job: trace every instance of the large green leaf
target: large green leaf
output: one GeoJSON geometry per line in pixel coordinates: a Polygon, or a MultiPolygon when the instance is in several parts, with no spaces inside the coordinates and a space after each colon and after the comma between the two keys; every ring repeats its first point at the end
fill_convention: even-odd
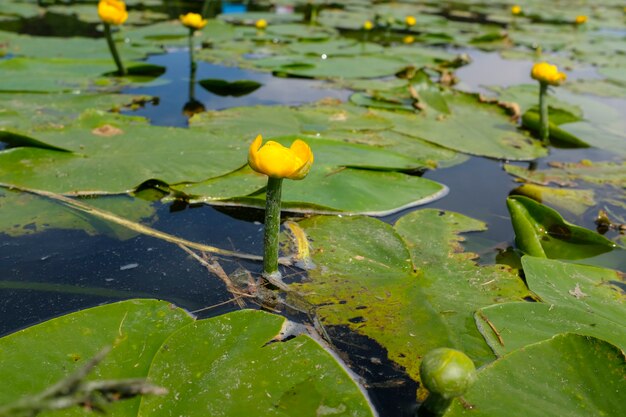
{"type": "Polygon", "coordinates": [[[571,186],[576,185],[582,182],[602,185],[607,184],[622,189],[626,188],[626,162],[594,162],[587,160],[576,163],[571,162],[565,163],[551,162],[548,169],[529,170],[520,166],[509,164],[505,164],[504,169],[509,173],[530,182],[542,185],[555,184],[559,186],[571,186]]]}
{"type": "Polygon", "coordinates": [[[281,341],[281,334],[287,324],[284,318],[259,311],[246,310],[207,320],[199,321],[176,332],[156,355],[148,376],[151,382],[170,388],[168,396],[143,398],[138,415],[151,416],[185,415],[190,417],[211,415],[236,416],[252,415],[299,416],[324,414],[342,416],[374,416],[373,412],[355,383],[332,356],[305,334],[286,341],[281,341]]]}
{"type": "Polygon", "coordinates": [[[472,317],[476,308],[507,300],[520,300],[528,294],[524,285],[514,272],[502,266],[477,266],[473,260],[474,254],[461,252],[459,233],[485,229],[483,223],[455,213],[427,209],[413,212],[401,218],[394,227],[370,218],[358,217],[315,217],[299,223],[310,239],[312,260],[318,268],[309,271],[309,281],[290,286],[310,303],[317,306],[317,313],[325,325],[342,325],[371,338],[387,350],[389,358],[405,368],[411,378],[418,379],[419,358],[432,348],[443,346],[455,347],[464,351],[478,363],[482,364],[494,359],[491,352],[476,328],[472,317]]]}
{"type": "MultiPolygon", "coordinates": [[[[107,77],[106,75],[116,70],[115,65],[112,59],[83,59],[79,60],[68,58],[26,58],[17,57],[0,61],[0,91],[49,93],[54,92],[79,92],[83,90],[115,90],[128,85],[150,81],[154,79],[154,75],[131,75],[124,77],[107,77]]],[[[134,72],[135,68],[151,68],[140,62],[125,62],[130,75],[134,72]]],[[[163,72],[163,67],[158,67],[163,72]]]]}
{"type": "Polygon", "coordinates": [[[132,108],[141,106],[145,102],[153,99],[148,96],[137,96],[122,94],[86,93],[82,94],[62,93],[55,94],[19,93],[9,93],[0,93],[0,109],[2,116],[0,123],[0,130],[9,129],[15,129],[23,131],[32,130],[40,130],[46,128],[56,128],[69,124],[85,111],[90,109],[106,111],[118,111],[124,108],[132,108]]]}
{"type": "Polygon", "coordinates": [[[239,168],[245,164],[248,138],[236,141],[231,137],[220,138],[187,129],[149,126],[144,119],[140,119],[89,111],[73,124],[64,129],[39,131],[33,133],[44,143],[69,149],[72,153],[54,151],[31,147],[14,148],[0,153],[0,182],[61,193],[88,192],[123,193],[131,190],[149,179],[157,179],[172,184],[187,181],[198,181],[226,174],[239,168]]]}
{"type": "MultiPolygon", "coordinates": [[[[85,310],[45,322],[0,339],[0,376],[6,381],[12,381],[0,392],[0,404],[6,404],[44,389],[82,365],[104,346],[112,345],[112,352],[95,370],[91,378],[105,379],[139,377],[146,377],[152,382],[168,389],[168,395],[120,402],[108,407],[108,414],[114,416],[140,416],[171,415],[204,416],[207,412],[226,416],[259,415],[293,416],[314,415],[321,410],[328,414],[343,416],[374,416],[373,412],[363,392],[334,357],[306,335],[293,336],[290,325],[284,318],[259,311],[246,310],[211,319],[195,321],[182,310],[166,302],[153,300],[132,300],[85,310]]],[[[74,409],[45,415],[79,416],[84,414],[84,410],[74,409]]]]}
{"type": "Polygon", "coordinates": [[[517,247],[525,253],[530,255],[544,258],[567,259],[577,259],[588,258],[611,251],[616,248],[616,244],[596,232],[569,223],[562,218],[558,212],[531,199],[523,196],[512,196],[506,199],[515,233],[515,240],[517,247]]]}
{"type": "MultiPolygon", "coordinates": [[[[105,346],[113,346],[112,351],[96,369],[92,377],[102,379],[145,377],[159,348],[174,331],[194,321],[183,310],[175,308],[167,302],[151,300],[131,300],[90,309],[57,318],[33,327],[22,330],[0,339],[0,377],[11,384],[5,384],[0,393],[0,404],[5,405],[29,394],[34,394],[53,384],[84,364],[105,346]]],[[[116,404],[108,410],[116,416],[136,415],[139,404],[139,399],[116,404]]],[[[56,413],[55,415],[78,416],[83,415],[82,409],[56,413]]]]}
{"type": "Polygon", "coordinates": [[[501,159],[518,160],[529,160],[546,155],[547,150],[541,146],[539,142],[520,132],[512,122],[504,109],[495,104],[481,103],[478,97],[469,94],[459,93],[450,93],[443,95],[451,113],[447,115],[433,111],[416,114],[409,114],[378,111],[374,113],[393,121],[395,131],[425,140],[438,145],[470,154],[501,159]]]}
{"type": "Polygon", "coordinates": [[[621,395],[626,389],[626,362],[622,351],[609,343],[590,337],[573,334],[564,334],[513,352],[481,369],[477,375],[477,381],[464,396],[464,403],[473,405],[469,407],[456,400],[444,417],[470,416],[501,417],[514,415],[532,417],[559,416],[586,417],[591,415],[604,416],[619,416],[626,413],[626,406],[621,395]]]}
{"type": "Polygon", "coordinates": [[[613,270],[589,266],[566,263],[559,261],[526,256],[522,260],[525,275],[529,288],[544,302],[506,303],[483,308],[476,315],[476,321],[487,342],[498,356],[502,355],[522,347],[551,337],[559,333],[572,332],[602,338],[626,350],[626,327],[623,322],[623,317],[626,310],[624,292],[617,286],[624,283],[624,277],[618,272],[613,270]],[[493,333],[495,328],[499,334],[493,333]]]}

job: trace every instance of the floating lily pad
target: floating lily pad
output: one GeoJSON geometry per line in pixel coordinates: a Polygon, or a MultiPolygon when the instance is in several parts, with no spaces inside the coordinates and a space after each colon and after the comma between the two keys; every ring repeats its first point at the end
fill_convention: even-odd
{"type": "MultiPolygon", "coordinates": [[[[153,79],[152,74],[146,76],[142,72],[139,76],[113,77],[104,77],[105,74],[116,70],[112,59],[80,59],[56,58],[40,59],[18,57],[0,61],[0,91],[49,93],[54,92],[79,92],[83,90],[96,90],[100,89],[115,90],[136,82],[146,82],[153,79]]],[[[125,63],[129,73],[133,73],[133,67],[146,68],[146,64],[139,62],[134,63],[125,63]]],[[[154,68],[159,66],[150,65],[149,68],[154,68]]]]}
{"type": "Polygon", "coordinates": [[[464,404],[472,404],[471,408],[464,407],[460,402],[455,401],[450,409],[445,413],[445,417],[469,416],[494,417],[516,415],[532,417],[543,417],[547,415],[563,415],[579,417],[589,416],[590,412],[600,415],[617,416],[626,413],[626,408],[620,396],[615,394],[626,390],[626,380],[623,375],[626,371],[624,354],[619,348],[596,338],[572,334],[563,334],[546,341],[534,344],[522,349],[517,350],[486,366],[477,373],[477,381],[464,396],[464,404]]]}
{"type": "Polygon", "coordinates": [[[485,229],[483,223],[455,213],[427,209],[413,212],[401,218],[394,227],[370,218],[358,217],[315,217],[299,223],[310,239],[312,260],[318,268],[309,271],[309,281],[290,286],[310,303],[317,306],[316,312],[326,326],[342,325],[371,338],[387,350],[389,358],[403,367],[412,378],[418,380],[419,358],[432,348],[446,346],[463,350],[478,364],[483,364],[493,359],[492,353],[475,327],[472,318],[475,309],[498,302],[519,300],[528,295],[525,286],[514,272],[503,266],[477,266],[472,259],[475,255],[461,251],[459,233],[485,229]]]}
{"type": "Polygon", "coordinates": [[[529,170],[519,166],[509,164],[505,164],[504,168],[509,173],[530,182],[543,185],[555,184],[561,186],[572,186],[582,182],[590,184],[609,185],[619,188],[626,188],[626,162],[619,163],[615,162],[602,162],[583,161],[576,163],[563,163],[553,162],[549,164],[551,168],[539,170],[529,170]]]}
{"type": "Polygon", "coordinates": [[[500,356],[522,347],[551,337],[559,333],[572,332],[597,337],[610,342],[623,349],[626,349],[626,330],[622,318],[625,306],[623,292],[618,286],[624,282],[623,276],[614,270],[525,256],[522,261],[528,286],[543,302],[531,303],[506,303],[483,308],[476,315],[476,320],[483,335],[496,354],[500,356]]]}
{"type": "MultiPolygon", "coordinates": [[[[73,313],[21,331],[0,339],[0,376],[13,382],[0,393],[0,404],[4,405],[25,396],[43,390],[84,364],[105,346],[114,346],[111,352],[96,369],[92,378],[104,379],[142,377],[169,390],[166,395],[124,401],[108,406],[107,413],[114,416],[169,415],[173,412],[190,416],[206,415],[207,410],[226,416],[239,416],[244,414],[267,415],[277,411],[286,416],[313,415],[320,410],[333,410],[335,414],[367,417],[375,415],[363,392],[336,359],[305,334],[283,341],[290,333],[285,318],[258,311],[241,311],[207,320],[195,321],[182,310],[165,302],[153,300],[130,300],[73,313]]],[[[63,415],[84,415],[83,409],[64,410],[63,415]]]]}
{"type": "Polygon", "coordinates": [[[0,129],[14,129],[23,131],[30,130],[38,130],[48,128],[57,128],[69,124],[85,111],[89,109],[107,111],[118,111],[124,108],[130,108],[139,107],[144,103],[152,100],[152,97],[131,95],[95,93],[73,94],[64,93],[52,94],[20,93],[1,93],[0,98],[0,108],[2,112],[2,118],[0,122],[0,129]]]}
{"type": "Polygon", "coordinates": [[[261,87],[263,85],[255,81],[245,80],[240,80],[232,82],[229,82],[225,80],[217,79],[203,79],[198,81],[199,84],[208,91],[219,96],[229,96],[240,97],[251,93],[261,87]]]}
{"type": "Polygon", "coordinates": [[[611,251],[616,248],[615,243],[595,232],[569,223],[562,218],[558,212],[529,198],[522,196],[512,196],[507,199],[507,206],[511,215],[511,219],[515,233],[515,239],[516,245],[520,250],[529,255],[543,258],[558,259],[583,259],[611,251]]]}
{"type": "MultiPolygon", "coordinates": [[[[220,138],[186,129],[149,126],[144,119],[93,112],[88,112],[70,127],[57,130],[37,131],[36,136],[43,143],[68,149],[73,153],[46,150],[29,146],[0,151],[0,182],[63,193],[73,193],[77,192],[124,193],[132,190],[147,180],[156,179],[172,184],[188,181],[199,181],[231,172],[246,164],[248,138],[239,141],[229,137],[220,138]],[[212,163],[207,163],[210,154],[212,163]]],[[[0,131],[0,138],[11,133],[0,131]]]]}
{"type": "Polygon", "coordinates": [[[547,150],[537,141],[517,130],[515,125],[507,114],[506,110],[494,104],[481,103],[476,96],[462,93],[450,93],[443,96],[450,110],[450,115],[443,115],[433,111],[416,114],[406,114],[376,111],[375,113],[387,118],[394,123],[394,130],[401,133],[428,141],[432,143],[465,153],[501,159],[518,160],[530,160],[547,154],[547,150]]]}

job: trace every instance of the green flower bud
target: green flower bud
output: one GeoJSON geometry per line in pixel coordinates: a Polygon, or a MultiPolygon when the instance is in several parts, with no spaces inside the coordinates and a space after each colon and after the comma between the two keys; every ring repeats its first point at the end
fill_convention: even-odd
{"type": "Polygon", "coordinates": [[[462,352],[454,349],[446,348],[438,348],[430,351],[423,357],[420,368],[420,374],[423,385],[433,394],[438,395],[445,399],[449,399],[463,395],[475,381],[475,366],[470,358],[462,352]]]}

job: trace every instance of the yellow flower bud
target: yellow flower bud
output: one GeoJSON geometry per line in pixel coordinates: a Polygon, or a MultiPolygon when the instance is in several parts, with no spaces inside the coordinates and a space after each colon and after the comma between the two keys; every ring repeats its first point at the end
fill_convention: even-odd
{"type": "Polygon", "coordinates": [[[195,30],[199,30],[203,28],[207,24],[207,20],[202,18],[201,14],[193,13],[186,13],[188,14],[178,16],[181,22],[185,27],[195,30]]]}
{"type": "Polygon", "coordinates": [[[588,19],[586,15],[578,15],[575,19],[575,24],[580,25],[586,23],[588,19]]]}
{"type": "Polygon", "coordinates": [[[370,20],[366,20],[363,24],[363,29],[368,30],[366,31],[372,30],[374,26],[372,22],[370,20]]]}
{"type": "Polygon", "coordinates": [[[410,27],[415,25],[416,23],[416,18],[413,16],[409,16],[411,15],[407,16],[406,15],[405,21],[406,25],[410,27]]]}
{"type": "Polygon", "coordinates": [[[559,72],[557,66],[550,64],[546,62],[541,62],[534,65],[531,71],[531,77],[539,82],[555,86],[561,85],[565,81],[567,77],[566,73],[559,72]]]}
{"type": "Polygon", "coordinates": [[[255,22],[255,27],[260,30],[261,30],[265,29],[268,25],[268,22],[264,19],[260,19],[255,22]]]}
{"type": "Polygon", "coordinates": [[[522,10],[520,6],[519,5],[515,5],[511,7],[511,13],[514,15],[520,15],[522,12],[522,10]]]}
{"type": "Polygon", "coordinates": [[[100,0],[98,7],[98,14],[101,20],[105,23],[113,25],[120,25],[124,23],[128,18],[128,14],[126,10],[126,6],[124,2],[120,0],[100,0]]]}
{"type": "Polygon", "coordinates": [[[262,145],[262,136],[258,135],[249,148],[248,163],[253,170],[273,178],[286,178],[294,180],[298,180],[302,179],[307,175],[314,160],[313,154],[308,144],[300,139],[295,140],[289,149],[276,142],[271,140],[262,145]]]}

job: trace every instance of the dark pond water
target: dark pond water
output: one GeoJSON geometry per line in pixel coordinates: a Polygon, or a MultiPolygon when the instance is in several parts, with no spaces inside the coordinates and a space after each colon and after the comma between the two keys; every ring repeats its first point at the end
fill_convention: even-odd
{"type": "MultiPolygon", "coordinates": [[[[142,234],[124,241],[101,235],[90,236],[81,231],[50,230],[36,235],[14,238],[0,234],[0,335],[69,312],[103,303],[134,297],[148,297],[166,299],[203,317],[220,314],[234,309],[221,282],[176,246],[142,234]]],[[[481,254],[481,262],[493,262],[500,251],[512,246],[514,236],[504,199],[518,184],[503,170],[501,161],[472,157],[462,165],[426,172],[424,176],[447,185],[451,189],[447,196],[424,207],[457,211],[486,222],[490,228],[487,232],[469,235],[467,246],[481,254]]],[[[204,205],[189,207],[155,202],[157,220],[151,227],[193,241],[260,255],[262,247],[261,211],[220,209],[204,205]]],[[[284,104],[297,105],[329,97],[346,100],[350,92],[328,89],[322,81],[276,78],[269,74],[199,62],[196,79],[255,80],[262,84],[261,88],[243,97],[222,97],[196,87],[195,98],[207,109],[223,109],[236,106],[284,104]]],[[[339,348],[349,353],[352,367],[367,379],[373,399],[383,415],[403,416],[412,414],[415,407],[415,384],[389,363],[372,366],[371,357],[384,359],[387,355],[375,344],[342,328],[329,329],[339,348]]],[[[165,66],[167,84],[124,90],[130,94],[144,94],[159,97],[158,104],[148,104],[132,114],[146,116],[156,125],[186,126],[188,120],[182,111],[188,99],[189,69],[186,50],[173,50],[168,53],[149,57],[148,62],[165,66]]],[[[495,53],[467,50],[474,62],[457,72],[464,89],[481,92],[486,84],[505,86],[527,82],[531,62],[505,61],[495,53]]],[[[600,150],[575,150],[553,149],[551,155],[536,162],[537,167],[544,167],[550,161],[578,161],[584,158],[599,160],[613,158],[600,150]]],[[[230,259],[220,260],[227,273],[241,266],[259,272],[261,265],[230,259]]],[[[622,100],[604,100],[610,105],[626,115],[626,103],[622,100]]],[[[594,229],[592,212],[587,212],[578,223],[594,229]]],[[[593,68],[575,73],[573,77],[594,78],[593,68]]],[[[406,213],[406,211],[382,218],[391,223],[406,213]]]]}

